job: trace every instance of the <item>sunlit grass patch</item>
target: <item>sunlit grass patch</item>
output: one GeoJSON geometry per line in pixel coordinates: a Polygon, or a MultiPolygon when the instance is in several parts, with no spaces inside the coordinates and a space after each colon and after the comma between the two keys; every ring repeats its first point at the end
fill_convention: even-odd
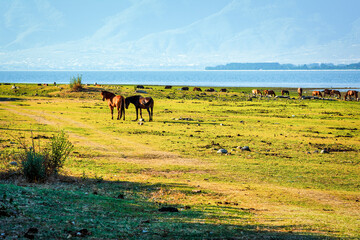
{"type": "MultiPolygon", "coordinates": [[[[276,238],[358,237],[356,222],[360,197],[358,193],[359,171],[359,106],[358,102],[260,98],[249,98],[250,89],[231,89],[231,93],[216,93],[204,95],[190,91],[164,90],[162,86],[154,86],[146,91],[155,99],[154,122],[148,122],[147,112],[143,111],[144,123],[130,121],[136,117],[133,106],[126,110],[126,121],[111,120],[110,111],[99,95],[100,89],[107,89],[127,96],[135,94],[133,86],[112,86],[94,87],[84,86],[84,92],[66,94],[66,98],[58,97],[45,98],[29,94],[24,97],[5,95],[0,102],[0,123],[1,172],[17,169],[8,163],[14,160],[17,146],[12,140],[11,135],[22,134],[29,136],[32,131],[37,141],[43,146],[54,132],[64,128],[75,148],[61,171],[61,178],[43,185],[28,185],[23,180],[7,178],[1,182],[10,187],[13,198],[20,197],[16,204],[22,206],[17,219],[6,219],[14,228],[8,228],[9,236],[15,236],[15,229],[25,232],[30,223],[21,227],[20,223],[27,216],[41,216],[39,222],[49,218],[48,224],[42,225],[39,237],[51,238],[53,232],[65,238],[77,231],[87,228],[93,238],[177,238],[259,238],[272,236],[276,238]],[[161,212],[157,211],[163,206],[177,207],[179,213],[161,212]],[[226,149],[229,154],[218,154],[220,148],[226,149]],[[43,215],[39,214],[44,205],[48,210],[43,215]],[[52,211],[58,212],[58,217],[48,215],[52,211]],[[240,149],[247,145],[250,151],[240,149]],[[17,187],[8,183],[19,183],[17,187]],[[325,148],[328,153],[321,153],[325,148]]],[[[297,96],[294,90],[290,95],[297,96]]]]}

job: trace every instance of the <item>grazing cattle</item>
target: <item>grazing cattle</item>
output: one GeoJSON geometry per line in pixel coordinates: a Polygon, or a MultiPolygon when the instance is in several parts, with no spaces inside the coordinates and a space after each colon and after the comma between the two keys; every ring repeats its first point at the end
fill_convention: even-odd
{"type": "Polygon", "coordinates": [[[186,91],[190,90],[189,89],[189,87],[182,87],[181,90],[186,91]]]}
{"type": "Polygon", "coordinates": [[[138,109],[140,109],[140,115],[142,119],[142,109],[146,109],[148,111],[149,115],[149,121],[152,121],[153,119],[153,114],[154,100],[150,97],[144,97],[137,95],[135,96],[127,97],[125,100],[125,107],[127,110],[130,103],[134,104],[134,105],[136,109],[136,118],[134,121],[138,120],[138,109]]]}
{"type": "Polygon", "coordinates": [[[220,89],[220,92],[227,92],[227,89],[220,89]]]}
{"type": "Polygon", "coordinates": [[[312,96],[315,96],[322,97],[322,95],[320,91],[313,91],[312,94],[312,96]]]}
{"type": "Polygon", "coordinates": [[[332,96],[336,96],[337,94],[338,98],[341,98],[341,94],[340,91],[336,90],[331,90],[330,95],[332,96]]]}
{"type": "Polygon", "coordinates": [[[261,91],[257,89],[253,89],[252,92],[253,95],[256,96],[260,95],[261,96],[262,95],[261,91]]]}
{"type": "Polygon", "coordinates": [[[106,98],[108,101],[108,105],[111,111],[112,118],[113,120],[113,111],[114,107],[116,107],[118,112],[118,115],[117,120],[120,120],[123,113],[123,120],[125,120],[125,98],[122,96],[113,94],[113,93],[106,91],[102,91],[101,93],[102,99],[104,102],[106,98]]]}
{"type": "Polygon", "coordinates": [[[194,86],[193,91],[202,91],[201,88],[197,87],[195,87],[194,86]]]}
{"type": "Polygon", "coordinates": [[[48,84],[43,84],[44,86],[48,86],[48,84]]]}
{"type": "Polygon", "coordinates": [[[287,90],[281,90],[281,94],[282,96],[287,95],[289,96],[289,91],[287,90]]]}
{"type": "Polygon", "coordinates": [[[303,97],[302,96],[303,89],[302,88],[298,88],[297,92],[298,92],[299,97],[303,97]]]}
{"type": "Polygon", "coordinates": [[[358,94],[358,92],[354,90],[348,90],[344,97],[345,102],[349,96],[350,101],[353,96],[357,101],[359,101],[358,94]]]}
{"type": "Polygon", "coordinates": [[[171,86],[165,86],[165,89],[171,89],[173,87],[171,86]]]}
{"type": "Polygon", "coordinates": [[[207,92],[215,92],[215,89],[211,88],[204,90],[207,92]]]}
{"type": "Polygon", "coordinates": [[[324,89],[323,93],[325,98],[326,96],[327,95],[331,96],[331,90],[327,89],[324,89]]]}
{"type": "Polygon", "coordinates": [[[142,85],[137,85],[136,88],[139,89],[144,89],[144,86],[142,85]]]}

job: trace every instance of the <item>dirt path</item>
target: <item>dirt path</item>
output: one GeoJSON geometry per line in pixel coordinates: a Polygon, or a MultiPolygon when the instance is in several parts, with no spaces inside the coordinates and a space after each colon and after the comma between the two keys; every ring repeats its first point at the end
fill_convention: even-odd
{"type": "Polygon", "coordinates": [[[148,145],[132,141],[126,138],[120,138],[122,137],[112,135],[97,129],[90,125],[62,116],[54,115],[43,111],[33,110],[15,109],[19,107],[8,102],[1,102],[3,109],[17,115],[21,115],[33,119],[38,123],[46,125],[54,126],[60,129],[67,125],[81,129],[84,129],[86,133],[91,133],[90,136],[95,135],[99,139],[106,139],[117,144],[112,144],[108,145],[102,144],[98,141],[92,141],[89,137],[78,134],[68,130],[66,132],[76,145],[90,147],[94,150],[103,151],[113,156],[113,158],[124,159],[124,152],[126,152],[126,162],[130,161],[135,163],[152,164],[160,165],[164,163],[169,164],[193,165],[193,166],[201,164],[203,163],[196,159],[189,159],[183,158],[179,155],[173,153],[157,150],[148,145]],[[142,152],[138,152],[140,148],[142,152]]]}

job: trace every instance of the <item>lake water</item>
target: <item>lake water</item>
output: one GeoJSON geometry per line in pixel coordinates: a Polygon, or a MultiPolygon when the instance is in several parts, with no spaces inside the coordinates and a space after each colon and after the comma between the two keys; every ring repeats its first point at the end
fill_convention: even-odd
{"type": "Polygon", "coordinates": [[[236,87],[282,87],[323,88],[343,88],[360,89],[360,71],[341,71],[332,70],[328,71],[0,71],[0,83],[47,83],[51,84],[55,82],[59,84],[66,84],[70,83],[70,78],[78,75],[82,75],[82,83],[92,84],[96,82],[98,84],[141,85],[166,85],[181,86],[236,87]]]}

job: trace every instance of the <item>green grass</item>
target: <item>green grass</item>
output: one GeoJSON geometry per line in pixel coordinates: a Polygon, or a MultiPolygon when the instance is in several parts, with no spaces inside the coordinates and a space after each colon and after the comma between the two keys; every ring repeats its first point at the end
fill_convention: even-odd
{"type": "Polygon", "coordinates": [[[290,89],[290,99],[251,98],[251,88],[230,88],[228,93],[214,93],[184,92],[176,89],[165,90],[163,86],[150,86],[146,91],[155,99],[154,122],[148,122],[147,112],[143,110],[144,126],[132,121],[136,115],[132,104],[126,112],[126,121],[111,120],[110,112],[106,102],[101,101],[100,91],[104,89],[126,96],[134,95],[134,86],[118,86],[84,87],[83,92],[72,92],[47,86],[45,92],[37,95],[45,86],[19,84],[19,90],[24,89],[22,93],[14,93],[10,85],[0,85],[0,146],[1,156],[0,167],[3,177],[0,187],[0,197],[6,192],[6,199],[1,200],[10,212],[15,211],[16,217],[0,217],[1,229],[8,237],[23,236],[30,227],[39,228],[37,236],[41,238],[68,237],[84,228],[91,232],[90,238],[119,238],[138,239],[183,238],[215,239],[232,238],[249,239],[278,238],[282,239],[343,238],[359,238],[358,227],[360,200],[359,188],[360,176],[359,164],[360,138],[359,134],[360,118],[360,103],[351,101],[299,100],[295,89],[290,89]],[[16,158],[17,146],[12,136],[22,136],[30,142],[31,133],[40,139],[34,142],[43,147],[50,136],[62,129],[68,133],[75,149],[65,164],[60,177],[45,184],[29,184],[16,175],[17,167],[8,164],[16,158]],[[173,206],[180,209],[180,213],[166,213],[157,211],[162,206],[173,206]],[[216,152],[221,148],[227,149],[231,154],[222,156],[216,152]],[[251,151],[241,151],[237,146],[249,146],[251,151]],[[319,153],[324,148],[331,149],[327,155],[319,153]]]}

